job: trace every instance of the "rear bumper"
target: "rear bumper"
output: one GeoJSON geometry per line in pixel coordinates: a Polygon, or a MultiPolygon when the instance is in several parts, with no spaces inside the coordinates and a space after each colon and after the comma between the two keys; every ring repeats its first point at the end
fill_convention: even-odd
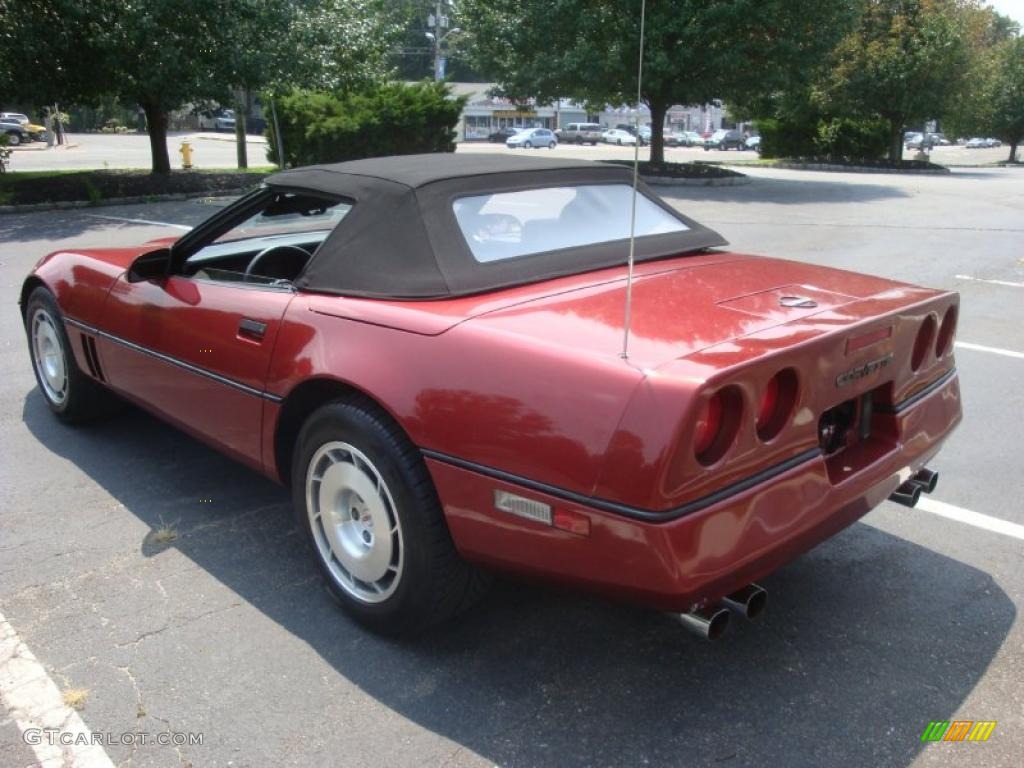
{"type": "Polygon", "coordinates": [[[826,461],[820,454],[692,513],[664,522],[637,520],[501,478],[431,457],[427,458],[456,546],[466,559],[494,568],[584,588],[610,596],[639,601],[663,610],[682,611],[718,598],[768,574],[854,522],[883,501],[910,475],[932,459],[961,417],[958,377],[954,375],[941,387],[897,414],[901,441],[897,447],[838,483],[829,473],[826,461]],[[587,516],[590,526],[589,535],[578,535],[494,510],[494,489],[506,490],[587,516]]]}

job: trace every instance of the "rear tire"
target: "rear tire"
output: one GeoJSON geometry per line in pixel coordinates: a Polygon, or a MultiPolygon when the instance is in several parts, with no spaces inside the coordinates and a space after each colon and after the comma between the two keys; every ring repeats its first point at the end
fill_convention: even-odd
{"type": "Polygon", "coordinates": [[[39,286],[31,293],[26,305],[25,324],[30,355],[38,386],[48,407],[64,423],[84,423],[108,416],[121,404],[112,393],[80,370],[76,362],[59,307],[52,293],[47,288],[39,286]]]}
{"type": "Polygon", "coordinates": [[[484,593],[490,579],[459,557],[446,524],[442,509],[422,456],[400,428],[366,398],[355,397],[326,404],[311,415],[300,432],[293,457],[292,495],[299,526],[305,533],[328,589],[350,616],[374,631],[389,635],[408,634],[443,621],[468,608],[484,593]]]}
{"type": "Polygon", "coordinates": [[[21,142],[21,138],[19,134],[15,132],[11,132],[7,134],[8,138],[8,142],[10,146],[18,146],[21,142]]]}
{"type": "Polygon", "coordinates": [[[553,141],[548,144],[548,148],[551,150],[555,149],[556,147],[556,142],[553,141]]]}

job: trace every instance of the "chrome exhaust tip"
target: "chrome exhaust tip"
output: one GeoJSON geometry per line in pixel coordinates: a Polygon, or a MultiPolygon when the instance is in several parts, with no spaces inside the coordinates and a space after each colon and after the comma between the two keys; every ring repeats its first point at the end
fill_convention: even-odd
{"type": "Polygon", "coordinates": [[[766,606],[767,594],[765,589],[755,584],[751,584],[723,598],[723,603],[727,608],[749,620],[753,620],[757,618],[763,613],[766,606]]]}
{"type": "Polygon", "coordinates": [[[683,627],[692,633],[706,640],[717,640],[723,635],[728,626],[730,618],[729,611],[721,605],[711,605],[686,613],[675,613],[671,614],[683,627]]]}
{"type": "Polygon", "coordinates": [[[897,488],[897,490],[890,495],[889,500],[893,501],[908,507],[914,507],[918,502],[923,489],[921,485],[912,480],[908,480],[897,488]]]}
{"type": "Polygon", "coordinates": [[[930,494],[935,491],[940,473],[923,468],[912,477],[910,481],[919,485],[925,494],[930,494]]]}

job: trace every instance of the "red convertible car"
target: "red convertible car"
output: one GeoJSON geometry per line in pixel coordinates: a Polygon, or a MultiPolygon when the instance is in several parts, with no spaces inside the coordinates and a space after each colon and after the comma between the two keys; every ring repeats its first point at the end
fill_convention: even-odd
{"type": "Polygon", "coordinates": [[[43,258],[23,284],[21,306],[39,389],[56,416],[70,423],[103,414],[112,395],[132,401],[291,488],[300,525],[329,587],[353,616],[381,632],[411,631],[450,616],[478,597],[493,569],[588,589],[674,613],[707,637],[721,634],[731,610],[750,616],[761,610],[766,594],[754,583],[890,498],[911,506],[938,478],[927,466],[962,415],[953,351],[958,295],[824,267],[727,252],[721,236],[682,215],[639,184],[628,356],[622,356],[633,174],[628,169],[585,162],[465,155],[433,155],[373,159],[283,171],[177,240],[156,241],[136,247],[59,251],[43,258]]]}

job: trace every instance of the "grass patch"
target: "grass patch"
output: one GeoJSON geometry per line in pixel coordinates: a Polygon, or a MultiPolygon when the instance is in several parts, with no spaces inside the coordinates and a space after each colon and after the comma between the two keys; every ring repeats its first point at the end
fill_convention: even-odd
{"type": "MultiPolygon", "coordinates": [[[[698,179],[743,177],[743,174],[733,170],[721,167],[716,163],[698,161],[694,162],[680,163],[671,162],[653,163],[649,161],[640,161],[639,166],[639,172],[641,176],[651,176],[665,178],[698,179]]],[[[633,168],[633,161],[618,160],[613,160],[608,162],[633,168]]]]}
{"type": "Polygon", "coordinates": [[[906,160],[892,161],[886,158],[859,158],[816,156],[808,157],[786,158],[773,158],[764,160],[764,164],[771,165],[804,164],[843,166],[854,168],[867,168],[897,171],[906,170],[947,170],[944,166],[929,161],[913,160],[906,160]]]}
{"type": "Polygon", "coordinates": [[[175,540],[178,536],[176,529],[170,524],[163,523],[160,527],[153,532],[152,539],[154,543],[162,545],[167,544],[175,540]]]}
{"type": "Polygon", "coordinates": [[[83,688],[75,688],[64,691],[62,695],[63,703],[70,708],[80,711],[84,709],[89,691],[83,688]]]}
{"type": "Polygon", "coordinates": [[[267,175],[277,169],[269,165],[241,170],[233,169],[174,171],[167,175],[155,175],[146,170],[37,171],[9,171],[0,175],[0,204],[11,205],[81,201],[96,204],[106,199],[127,197],[150,198],[167,194],[202,194],[235,193],[254,187],[267,175]]]}

